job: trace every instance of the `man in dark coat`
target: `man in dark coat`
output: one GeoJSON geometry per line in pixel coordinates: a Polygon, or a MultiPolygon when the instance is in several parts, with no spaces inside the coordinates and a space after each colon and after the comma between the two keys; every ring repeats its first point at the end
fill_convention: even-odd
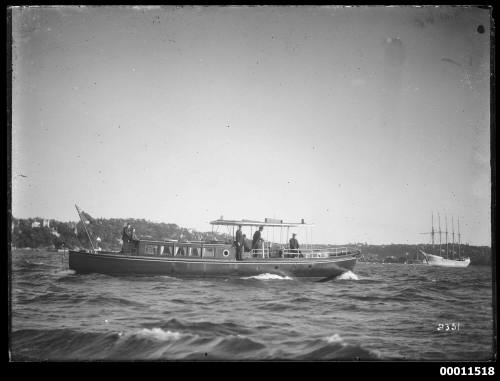
{"type": "Polygon", "coordinates": [[[236,258],[237,260],[241,260],[242,258],[242,252],[244,244],[244,240],[243,235],[241,228],[242,228],[240,224],[238,227],[238,229],[236,232],[235,242],[236,248],[236,258]]]}
{"type": "Polygon", "coordinates": [[[243,242],[244,252],[249,252],[251,251],[251,247],[250,247],[246,238],[246,236],[247,235],[243,234],[243,242]]]}
{"type": "Polygon", "coordinates": [[[122,240],[124,243],[128,243],[129,242],[131,238],[131,233],[130,235],[131,226],[129,222],[127,225],[126,223],[122,231],[122,240]]]}
{"type": "Polygon", "coordinates": [[[132,231],[130,236],[130,240],[135,243],[139,241],[139,240],[136,234],[136,229],[134,228],[132,228],[132,231]]]}
{"type": "Polygon", "coordinates": [[[291,239],[289,241],[290,250],[293,252],[299,252],[299,245],[298,240],[294,237],[296,237],[296,233],[293,233],[293,235],[291,239]]]}
{"type": "Polygon", "coordinates": [[[126,224],[125,224],[122,231],[122,248],[121,252],[127,252],[129,248],[129,244],[131,239],[131,235],[130,231],[131,227],[130,223],[126,224]]]}
{"type": "Polygon", "coordinates": [[[263,230],[263,226],[260,226],[258,230],[254,233],[253,238],[252,245],[252,249],[261,249],[261,243],[263,240],[261,237],[261,233],[263,230]]]}

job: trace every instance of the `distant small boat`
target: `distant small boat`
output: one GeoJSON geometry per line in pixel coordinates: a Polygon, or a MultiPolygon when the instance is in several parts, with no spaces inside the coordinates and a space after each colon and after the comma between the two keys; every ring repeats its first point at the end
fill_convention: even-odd
{"type": "Polygon", "coordinates": [[[425,263],[431,266],[464,268],[470,265],[470,257],[461,257],[460,252],[461,244],[460,225],[458,219],[458,255],[456,258],[454,249],[455,243],[455,235],[453,217],[452,220],[452,242],[451,259],[450,257],[450,253],[448,249],[448,218],[446,218],[446,230],[442,232],[440,221],[440,216],[438,213],[438,231],[434,231],[433,216],[432,214],[431,233],[422,233],[425,234],[431,234],[433,251],[435,246],[435,234],[439,233],[439,252],[441,255],[442,249],[441,250],[442,242],[442,234],[445,233],[446,241],[446,257],[439,255],[428,253],[422,250],[418,250],[424,255],[425,263]]]}

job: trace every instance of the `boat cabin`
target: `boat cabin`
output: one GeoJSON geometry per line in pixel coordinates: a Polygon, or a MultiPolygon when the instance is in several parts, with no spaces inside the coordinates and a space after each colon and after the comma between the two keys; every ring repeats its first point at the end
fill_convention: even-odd
{"type": "Polygon", "coordinates": [[[222,259],[228,259],[235,258],[235,248],[230,244],[206,242],[204,241],[188,241],[184,242],[168,241],[139,240],[135,250],[131,251],[130,254],[142,256],[163,257],[187,257],[222,259]]]}
{"type": "Polygon", "coordinates": [[[263,221],[245,220],[240,221],[219,219],[210,222],[213,227],[225,226],[228,230],[226,234],[227,240],[223,242],[214,240],[210,241],[149,240],[141,239],[134,242],[124,244],[121,253],[134,256],[188,258],[200,258],[220,260],[236,260],[236,245],[234,239],[238,226],[242,226],[242,232],[246,235],[244,247],[242,251],[242,260],[256,258],[273,258],[277,259],[306,258],[329,258],[343,255],[352,254],[353,250],[344,247],[340,248],[331,246],[320,246],[309,243],[313,233],[306,231],[298,249],[290,249],[289,242],[290,237],[301,228],[312,228],[314,224],[306,224],[303,219],[300,223],[285,222],[275,219],[267,218],[263,221]],[[252,241],[253,233],[263,226],[262,241],[257,247],[252,247],[252,241]]]}

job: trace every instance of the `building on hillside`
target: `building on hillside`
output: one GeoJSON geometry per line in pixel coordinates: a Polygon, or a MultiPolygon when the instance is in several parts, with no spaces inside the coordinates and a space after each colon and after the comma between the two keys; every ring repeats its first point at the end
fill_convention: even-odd
{"type": "Polygon", "coordinates": [[[31,225],[32,228],[39,228],[40,226],[40,222],[38,221],[33,221],[31,225]]]}

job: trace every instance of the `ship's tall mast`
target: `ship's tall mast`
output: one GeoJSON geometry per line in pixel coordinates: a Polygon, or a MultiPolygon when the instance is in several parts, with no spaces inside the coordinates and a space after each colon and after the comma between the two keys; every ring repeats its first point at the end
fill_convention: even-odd
{"type": "Polygon", "coordinates": [[[460,229],[459,216],[458,218],[458,249],[459,247],[458,252],[458,258],[460,258],[461,252],[460,254],[461,246],[461,238],[460,229]]]}
{"type": "Polygon", "coordinates": [[[440,222],[440,215],[438,212],[438,222],[439,244],[439,254],[437,255],[441,256],[441,250],[442,238],[442,234],[440,222]]]}
{"type": "Polygon", "coordinates": [[[455,248],[454,247],[455,243],[455,239],[454,224],[454,219],[452,215],[452,257],[454,257],[455,251],[454,253],[455,248]]]}
{"type": "Polygon", "coordinates": [[[446,214],[445,216],[445,226],[446,232],[445,230],[446,244],[446,257],[449,258],[448,249],[448,224],[447,226],[448,218],[446,214]]]}
{"type": "Polygon", "coordinates": [[[433,212],[431,215],[431,231],[432,247],[432,251],[434,255],[435,253],[435,232],[433,222],[433,212]]]}

